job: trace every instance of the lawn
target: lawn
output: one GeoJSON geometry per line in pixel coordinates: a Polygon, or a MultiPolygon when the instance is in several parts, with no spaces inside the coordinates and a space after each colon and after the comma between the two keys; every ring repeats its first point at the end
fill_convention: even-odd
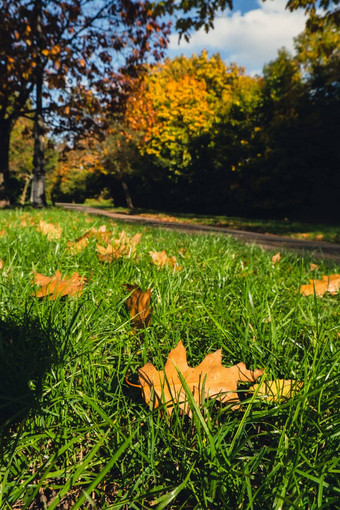
{"type": "Polygon", "coordinates": [[[335,508],[339,497],[337,452],[340,421],[338,409],[339,357],[339,294],[320,297],[300,295],[300,285],[340,271],[340,266],[330,261],[316,261],[318,267],[311,270],[312,256],[281,252],[281,261],[272,262],[273,253],[242,244],[227,236],[181,234],[153,228],[116,225],[111,220],[51,208],[43,211],[23,210],[2,211],[0,218],[0,417],[1,429],[0,508],[4,510],[33,509],[215,509],[300,509],[335,508]],[[139,388],[128,385],[126,379],[138,386],[137,370],[150,360],[161,371],[171,350],[182,340],[186,348],[189,366],[195,367],[209,354],[221,348],[225,367],[244,361],[249,369],[264,368],[266,380],[295,379],[304,385],[291,399],[279,398],[272,401],[248,391],[249,384],[239,385],[240,407],[206,398],[198,407],[186,393],[193,412],[190,418],[175,404],[170,418],[164,405],[148,407],[139,388]],[[125,230],[128,236],[143,234],[133,257],[130,251],[109,263],[98,259],[96,244],[104,241],[99,233],[88,236],[88,244],[80,252],[68,244],[94,227],[98,230],[103,224],[114,240],[125,230]],[[65,278],[76,272],[87,278],[81,296],[37,299],[34,271],[51,277],[59,269],[65,278]],[[126,283],[137,284],[143,290],[152,289],[150,326],[136,330],[128,312],[126,283]],[[149,252],[164,250],[177,261],[175,267],[154,265],[149,252]],[[60,228],[45,234],[39,230],[41,220],[60,228]]]}

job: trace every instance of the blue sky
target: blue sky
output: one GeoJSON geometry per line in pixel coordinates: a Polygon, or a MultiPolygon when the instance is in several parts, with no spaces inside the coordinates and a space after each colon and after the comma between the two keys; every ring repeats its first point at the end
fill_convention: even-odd
{"type": "Polygon", "coordinates": [[[261,74],[263,65],[276,58],[279,48],[286,47],[289,51],[293,51],[293,39],[304,30],[306,17],[303,10],[291,12],[285,9],[286,0],[268,0],[264,3],[260,0],[234,0],[234,7],[232,11],[228,10],[218,16],[214,23],[215,28],[207,33],[201,30],[193,34],[188,44],[183,40],[178,46],[178,35],[172,34],[167,55],[171,58],[182,54],[189,56],[194,53],[198,54],[204,49],[208,50],[209,55],[219,52],[227,64],[234,62],[245,67],[248,74],[261,74]]]}

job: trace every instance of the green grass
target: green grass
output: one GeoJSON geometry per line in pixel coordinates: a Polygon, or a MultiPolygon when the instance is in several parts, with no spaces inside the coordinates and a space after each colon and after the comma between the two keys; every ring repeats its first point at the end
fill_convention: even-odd
{"type": "Polygon", "coordinates": [[[339,497],[337,451],[340,420],[338,412],[339,352],[339,296],[305,297],[299,294],[300,285],[325,274],[340,273],[340,267],[324,260],[314,272],[310,270],[311,256],[299,256],[285,252],[277,265],[270,262],[273,253],[241,244],[229,237],[189,235],[142,227],[137,259],[119,259],[110,264],[99,262],[94,238],[80,254],[72,255],[66,245],[93,226],[105,224],[117,234],[124,228],[129,235],[139,230],[132,226],[113,225],[110,220],[53,209],[41,211],[2,211],[0,219],[0,260],[5,261],[0,273],[0,508],[4,510],[57,508],[138,509],[158,508],[181,509],[300,509],[335,508],[339,497]],[[187,350],[189,366],[195,366],[209,353],[222,348],[224,366],[230,366],[243,360],[249,369],[265,367],[267,379],[296,379],[304,382],[303,388],[293,399],[279,403],[269,403],[243,393],[241,408],[234,411],[209,399],[201,408],[193,406],[193,419],[181,415],[176,407],[170,420],[162,408],[150,409],[143,400],[139,389],[128,386],[124,378],[136,381],[137,369],[150,360],[160,370],[169,352],[181,338],[187,350]],[[33,270],[51,276],[57,269],[67,276],[76,271],[89,279],[79,299],[38,300],[34,297],[33,270]],[[126,282],[139,284],[142,289],[152,288],[152,317],[150,326],[143,332],[134,332],[124,303],[128,295],[123,286],[126,282]],[[173,273],[170,268],[159,268],[152,264],[149,251],[163,249],[175,256],[184,270],[173,273]],[[63,228],[62,238],[50,241],[29,223],[29,218],[57,223],[63,228]],[[20,226],[24,215],[28,226],[20,226]]]}
{"type": "Polygon", "coordinates": [[[161,219],[167,221],[182,223],[190,223],[213,226],[237,230],[241,230],[285,236],[302,239],[340,243],[340,227],[338,223],[321,223],[296,221],[286,218],[282,220],[271,220],[225,216],[211,215],[201,215],[190,213],[181,213],[167,212],[136,208],[131,210],[131,209],[120,207],[113,207],[109,200],[86,199],[85,203],[86,205],[129,215],[140,215],[148,218],[161,219]]]}

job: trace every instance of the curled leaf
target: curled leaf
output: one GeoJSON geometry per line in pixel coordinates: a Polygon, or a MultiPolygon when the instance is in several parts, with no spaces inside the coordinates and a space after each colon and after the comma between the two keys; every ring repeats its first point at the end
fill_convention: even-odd
{"type": "Polygon", "coordinates": [[[150,303],[151,299],[151,294],[152,292],[150,288],[143,292],[141,288],[136,285],[126,284],[123,286],[132,294],[126,299],[126,304],[129,311],[133,323],[135,327],[139,329],[144,327],[148,327],[150,323],[151,319],[150,303]]]}

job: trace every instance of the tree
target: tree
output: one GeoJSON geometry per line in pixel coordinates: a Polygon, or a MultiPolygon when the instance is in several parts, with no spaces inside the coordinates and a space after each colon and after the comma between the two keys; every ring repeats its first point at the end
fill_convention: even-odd
{"type": "MultiPolygon", "coordinates": [[[[73,140],[85,131],[97,130],[103,127],[100,111],[100,107],[116,109],[119,105],[119,100],[127,74],[133,70],[134,64],[142,62],[150,53],[156,60],[162,56],[162,49],[166,46],[170,23],[163,22],[161,18],[166,14],[182,13],[176,20],[176,29],[187,37],[190,28],[210,27],[217,9],[232,4],[227,0],[215,0],[209,3],[204,0],[157,2],[125,0],[80,0],[60,2],[56,0],[1,0],[0,62],[0,196],[7,204],[10,199],[7,186],[9,176],[8,159],[10,134],[16,119],[25,114],[28,100],[36,90],[34,105],[36,121],[35,179],[39,190],[38,182],[44,177],[41,137],[43,129],[42,115],[58,133],[68,131],[73,140]],[[46,83],[47,87],[42,88],[42,83],[46,83]]],[[[44,191],[33,191],[37,205],[44,205],[44,191]]]]}
{"type": "Polygon", "coordinates": [[[235,182],[234,166],[238,174],[241,168],[246,166],[253,137],[254,130],[258,124],[256,112],[261,96],[259,79],[244,75],[244,70],[233,63],[228,67],[217,53],[209,58],[204,50],[201,55],[193,55],[190,59],[182,56],[150,68],[137,88],[127,101],[126,120],[132,128],[144,130],[144,136],[139,147],[146,169],[152,165],[159,180],[163,180],[163,186],[181,201],[181,206],[198,210],[222,211],[226,204],[226,197],[232,181],[235,182]]]}

